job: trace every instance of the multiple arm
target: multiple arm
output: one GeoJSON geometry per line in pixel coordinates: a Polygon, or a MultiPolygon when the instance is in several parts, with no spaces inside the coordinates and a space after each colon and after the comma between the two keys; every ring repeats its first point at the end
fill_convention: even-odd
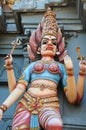
{"type": "MultiPolygon", "coordinates": [[[[65,56],[64,60],[65,68],[66,66],[66,71],[68,76],[67,77],[67,85],[64,87],[64,91],[66,96],[68,100],[71,104],[77,103],[81,103],[80,102],[83,96],[84,90],[84,85],[86,70],[86,62],[84,61],[85,62],[80,62],[79,66],[80,68],[79,76],[78,77],[77,83],[76,85],[73,69],[73,64],[71,58],[69,56],[65,56]]],[[[3,103],[0,107],[0,120],[2,119],[3,113],[4,111],[17,101],[17,100],[23,93],[26,89],[26,85],[21,83],[16,84],[16,81],[12,65],[12,58],[11,54],[10,56],[8,55],[5,59],[5,67],[7,68],[8,80],[9,89],[11,93],[8,97],[3,103]]]]}
{"type": "MultiPolygon", "coordinates": [[[[66,57],[65,55],[64,62],[66,69],[68,77],[67,80],[67,85],[64,89],[65,94],[69,102],[73,104],[77,102],[77,103],[81,103],[80,102],[84,94],[84,87],[86,68],[86,62],[84,61],[85,62],[80,62],[79,64],[80,70],[77,81],[77,83],[76,83],[74,75],[73,66],[73,64],[71,58],[67,55],[66,57]]],[[[12,67],[12,57],[11,55],[7,55],[7,57],[5,59],[5,64],[7,68],[8,66],[7,71],[8,83],[10,92],[12,92],[16,86],[16,81],[13,68],[12,67]]]]}
{"type": "Polygon", "coordinates": [[[84,93],[84,88],[85,82],[86,68],[86,62],[84,61],[80,62],[79,65],[80,69],[77,82],[77,88],[76,86],[77,90],[77,101],[75,101],[79,104],[81,101],[83,97],[84,93]]]}
{"type": "Polygon", "coordinates": [[[19,83],[17,85],[16,80],[16,78],[15,77],[13,68],[12,63],[12,56],[11,55],[7,55],[5,58],[5,66],[4,66],[7,70],[7,74],[8,80],[9,90],[11,93],[8,97],[3,103],[0,107],[0,121],[2,119],[3,113],[4,112],[12,105],[13,105],[24,92],[26,89],[26,88],[25,84],[19,83]]]}
{"type": "Polygon", "coordinates": [[[67,55],[66,57],[65,55],[64,62],[66,68],[67,76],[67,84],[64,88],[64,91],[67,98],[70,103],[73,104],[76,102],[77,94],[76,84],[74,74],[73,68],[73,64],[71,58],[67,55]]]}
{"type": "Polygon", "coordinates": [[[3,103],[5,106],[6,104],[7,109],[8,108],[17,101],[17,100],[23,93],[26,89],[25,85],[21,84],[17,84],[16,88],[14,89],[8,97],[3,103]]]}
{"type": "Polygon", "coordinates": [[[22,84],[17,84],[16,87],[11,93],[8,97],[3,103],[0,107],[0,120],[1,120],[3,116],[3,111],[4,113],[6,109],[7,109],[18,100],[19,97],[23,94],[26,89],[26,86],[22,84]]]}
{"type": "Polygon", "coordinates": [[[7,55],[4,59],[5,61],[5,65],[3,66],[7,69],[7,73],[8,81],[9,91],[12,92],[16,86],[16,80],[13,68],[12,61],[13,60],[11,55],[7,55]]]}
{"type": "Polygon", "coordinates": [[[82,98],[84,94],[84,89],[85,81],[86,67],[86,62],[84,61],[83,61],[79,63],[80,71],[78,77],[77,82],[76,84],[73,70],[73,64],[69,56],[67,56],[64,58],[64,62],[65,64],[68,77],[67,80],[67,86],[64,88],[65,94],[69,102],[75,104],[73,103],[78,103],[79,104],[80,103],[82,98]]]}

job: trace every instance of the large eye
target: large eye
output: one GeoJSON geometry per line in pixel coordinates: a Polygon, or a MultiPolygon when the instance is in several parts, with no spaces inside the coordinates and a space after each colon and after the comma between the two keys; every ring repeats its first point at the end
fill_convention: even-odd
{"type": "Polygon", "coordinates": [[[53,45],[57,45],[57,42],[53,42],[53,45]]]}
{"type": "Polygon", "coordinates": [[[45,41],[41,44],[47,44],[47,42],[45,41]]]}
{"type": "Polygon", "coordinates": [[[47,40],[43,40],[41,43],[42,45],[47,44],[47,40]]]}
{"type": "Polygon", "coordinates": [[[57,40],[52,40],[53,45],[57,45],[57,40]]]}

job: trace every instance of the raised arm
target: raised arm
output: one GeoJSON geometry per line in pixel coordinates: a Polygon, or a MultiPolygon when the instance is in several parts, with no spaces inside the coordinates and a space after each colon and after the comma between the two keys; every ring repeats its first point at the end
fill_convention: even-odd
{"type": "Polygon", "coordinates": [[[79,74],[77,79],[77,83],[76,83],[74,75],[73,66],[73,64],[71,58],[68,56],[67,55],[64,59],[65,67],[66,67],[67,77],[68,75],[67,80],[67,85],[64,89],[65,94],[67,98],[70,103],[75,103],[79,104],[81,101],[83,97],[84,93],[85,80],[86,70],[86,62],[84,61],[80,61],[79,66],[80,69],[79,74]]]}
{"type": "Polygon", "coordinates": [[[79,104],[81,101],[83,97],[84,93],[85,80],[86,70],[86,62],[84,61],[80,61],[79,65],[80,69],[77,81],[77,103],[79,104]]]}
{"type": "Polygon", "coordinates": [[[65,55],[64,62],[66,68],[67,76],[67,84],[64,88],[64,91],[67,98],[70,103],[74,104],[76,102],[77,96],[77,92],[75,79],[74,74],[73,68],[73,64],[71,58],[67,55],[66,57],[65,55]]]}
{"type": "Polygon", "coordinates": [[[7,55],[4,59],[5,63],[4,67],[5,67],[7,71],[7,75],[8,81],[9,90],[11,93],[14,89],[16,85],[16,80],[13,68],[12,62],[13,60],[12,55],[7,55]]]}

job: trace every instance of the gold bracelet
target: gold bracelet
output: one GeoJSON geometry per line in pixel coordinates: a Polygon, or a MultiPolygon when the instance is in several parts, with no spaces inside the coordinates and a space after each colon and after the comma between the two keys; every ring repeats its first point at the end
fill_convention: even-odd
{"type": "Polygon", "coordinates": [[[4,67],[8,70],[9,70],[13,69],[13,65],[11,64],[9,65],[4,65],[4,67]]]}
{"type": "Polygon", "coordinates": [[[0,107],[0,108],[4,113],[7,109],[7,106],[4,104],[3,103],[0,107]]]}
{"type": "Polygon", "coordinates": [[[73,76],[74,74],[74,73],[73,69],[68,69],[67,70],[66,69],[68,76],[73,76]]]}
{"type": "Polygon", "coordinates": [[[84,76],[86,75],[86,70],[84,70],[80,69],[79,75],[84,76]]]}

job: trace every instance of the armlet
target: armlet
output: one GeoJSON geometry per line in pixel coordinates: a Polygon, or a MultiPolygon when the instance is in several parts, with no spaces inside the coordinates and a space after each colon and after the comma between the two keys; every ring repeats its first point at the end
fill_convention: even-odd
{"type": "Polygon", "coordinates": [[[17,84],[18,83],[19,85],[19,83],[23,84],[27,87],[28,86],[28,82],[24,80],[18,80],[17,84]]]}

